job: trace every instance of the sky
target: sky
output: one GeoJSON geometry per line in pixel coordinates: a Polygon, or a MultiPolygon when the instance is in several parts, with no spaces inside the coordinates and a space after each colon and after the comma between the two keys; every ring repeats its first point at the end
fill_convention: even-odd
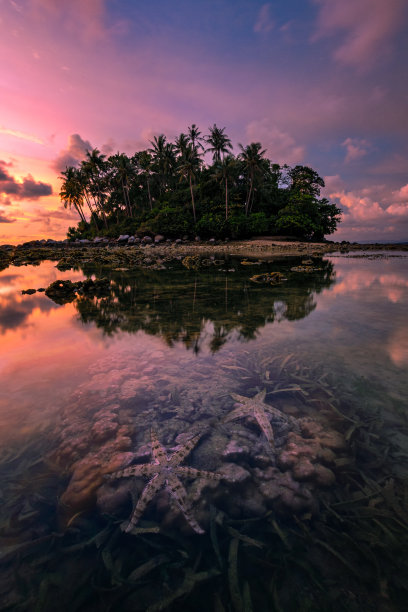
{"type": "Polygon", "coordinates": [[[77,223],[77,214],[63,208],[59,198],[61,170],[83,158],[87,149],[96,147],[108,155],[119,151],[131,154],[148,146],[153,136],[164,132],[171,140],[195,122],[205,135],[212,124],[224,127],[238,154],[238,143],[261,142],[272,162],[312,166],[327,183],[322,194],[343,209],[343,220],[333,240],[408,240],[408,80],[405,73],[408,59],[408,2],[404,0],[280,0],[265,3],[257,0],[60,0],[0,0],[0,243],[18,243],[37,238],[64,238],[69,225],[77,223]]]}

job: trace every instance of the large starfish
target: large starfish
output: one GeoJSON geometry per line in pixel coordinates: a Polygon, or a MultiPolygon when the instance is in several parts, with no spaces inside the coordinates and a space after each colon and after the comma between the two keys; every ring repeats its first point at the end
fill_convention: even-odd
{"type": "Polygon", "coordinates": [[[220,480],[222,476],[216,473],[200,470],[190,467],[180,465],[195,446],[202,435],[201,433],[193,437],[181,448],[169,457],[159,441],[156,433],[152,429],[151,434],[151,442],[153,459],[152,463],[131,466],[109,475],[108,478],[113,479],[133,476],[138,477],[143,476],[151,478],[143,490],[138,500],[128,524],[124,530],[129,533],[138,522],[149,503],[163,486],[175,500],[185,518],[195,532],[202,534],[204,531],[193,516],[187,493],[179,477],[196,478],[200,477],[215,480],[220,480]]]}
{"type": "Polygon", "coordinates": [[[276,408],[265,403],[266,390],[265,389],[251,398],[233,393],[229,394],[240,406],[232,411],[222,420],[225,422],[241,418],[252,417],[256,419],[268,442],[273,449],[275,447],[274,434],[267,413],[271,414],[277,420],[293,424],[294,418],[286,415],[276,408]]]}

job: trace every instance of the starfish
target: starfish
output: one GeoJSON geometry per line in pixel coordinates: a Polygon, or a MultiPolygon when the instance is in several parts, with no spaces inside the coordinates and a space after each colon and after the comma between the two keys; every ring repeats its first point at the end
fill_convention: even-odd
{"type": "Polygon", "coordinates": [[[251,417],[255,418],[263,432],[271,448],[275,449],[274,435],[267,413],[268,412],[277,420],[293,424],[294,418],[286,415],[276,408],[265,403],[266,390],[265,389],[251,398],[233,393],[229,394],[240,406],[229,413],[222,421],[227,422],[240,418],[251,417]]]}
{"type": "Polygon", "coordinates": [[[149,503],[161,488],[165,488],[175,500],[180,510],[189,524],[195,532],[202,534],[204,531],[193,516],[187,493],[178,476],[183,476],[189,478],[205,478],[215,480],[220,480],[222,476],[216,473],[200,470],[190,467],[180,465],[186,457],[196,445],[203,433],[201,433],[193,437],[180,449],[168,456],[165,449],[159,441],[156,433],[152,429],[151,434],[151,441],[153,461],[147,464],[133,465],[109,475],[108,478],[113,479],[124,477],[138,477],[143,476],[151,478],[141,493],[128,524],[124,530],[126,532],[131,532],[144,512],[149,503]]]}

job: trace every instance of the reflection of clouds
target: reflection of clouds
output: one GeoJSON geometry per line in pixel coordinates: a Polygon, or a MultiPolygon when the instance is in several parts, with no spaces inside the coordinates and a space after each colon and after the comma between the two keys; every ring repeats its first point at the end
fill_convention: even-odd
{"type": "Polygon", "coordinates": [[[43,312],[47,312],[58,307],[57,305],[43,296],[39,295],[17,297],[14,293],[7,296],[0,297],[0,334],[4,334],[7,330],[16,328],[27,324],[27,319],[36,308],[43,312]]]}
{"type": "Polygon", "coordinates": [[[397,330],[394,334],[389,341],[387,348],[388,353],[393,363],[399,367],[408,367],[408,325],[397,330]]]}
{"type": "Polygon", "coordinates": [[[83,277],[82,273],[69,271],[62,273],[55,268],[55,262],[43,262],[40,266],[10,267],[0,273],[0,334],[4,335],[9,330],[16,330],[19,326],[27,327],[31,315],[37,311],[46,313],[58,307],[57,305],[42,294],[24,295],[20,294],[22,289],[45,287],[58,278],[68,278],[75,280],[83,277]]]}
{"type": "Polygon", "coordinates": [[[350,294],[373,288],[377,284],[377,289],[378,297],[382,297],[393,303],[401,302],[408,293],[408,280],[405,275],[396,273],[386,274],[382,271],[372,271],[365,268],[354,270],[346,270],[343,268],[341,274],[337,273],[337,283],[328,291],[332,295],[337,296],[350,294]]]}

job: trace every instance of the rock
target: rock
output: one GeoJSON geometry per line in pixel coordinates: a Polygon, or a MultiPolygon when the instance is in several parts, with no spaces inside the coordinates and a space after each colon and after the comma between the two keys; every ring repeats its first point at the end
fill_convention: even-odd
{"type": "Polygon", "coordinates": [[[230,483],[235,484],[243,483],[251,478],[250,472],[242,467],[234,463],[226,463],[216,471],[223,476],[224,480],[230,483]]]}
{"type": "Polygon", "coordinates": [[[93,425],[91,433],[93,440],[100,442],[104,441],[114,436],[118,428],[118,424],[108,419],[104,419],[99,421],[98,421],[93,425]]]}
{"type": "Polygon", "coordinates": [[[32,294],[36,293],[36,289],[29,289],[25,290],[22,290],[21,293],[24,294],[32,295],[32,294]]]}
{"type": "Polygon", "coordinates": [[[215,238],[211,238],[210,240],[209,238],[209,243],[211,244],[215,244],[216,241],[215,238]]]}
{"type": "Polygon", "coordinates": [[[90,240],[86,239],[80,239],[79,242],[81,244],[89,244],[90,242],[90,240]]]}
{"type": "Polygon", "coordinates": [[[321,465],[315,465],[314,468],[315,473],[314,475],[314,479],[317,484],[321,486],[332,486],[335,482],[335,474],[329,469],[321,465]]]}
{"type": "Polygon", "coordinates": [[[176,239],[175,242],[175,244],[181,244],[182,242],[182,240],[180,239],[176,239]]]}
{"type": "Polygon", "coordinates": [[[128,240],[128,244],[134,244],[135,242],[135,238],[134,236],[130,236],[128,240]]]}
{"type": "Polygon", "coordinates": [[[188,241],[188,235],[184,235],[182,239],[184,241],[188,241]]]}
{"type": "Polygon", "coordinates": [[[311,480],[315,474],[315,466],[311,463],[309,459],[303,458],[293,467],[293,475],[294,479],[300,481],[307,480],[311,480]]]}
{"type": "Polygon", "coordinates": [[[121,244],[127,243],[129,239],[129,235],[120,235],[117,240],[118,243],[123,243],[121,244]]]}
{"type": "Polygon", "coordinates": [[[195,242],[201,242],[201,238],[198,236],[195,237],[195,242]]]}
{"type": "Polygon", "coordinates": [[[141,239],[138,237],[134,237],[134,244],[139,244],[141,243],[141,239]]]}
{"type": "Polygon", "coordinates": [[[248,455],[250,450],[244,446],[240,446],[237,441],[233,439],[228,444],[223,454],[223,458],[230,461],[233,461],[248,455]]]}
{"type": "Polygon", "coordinates": [[[144,244],[151,244],[153,241],[151,237],[149,236],[144,236],[141,241],[144,244]]]}
{"type": "Polygon", "coordinates": [[[154,237],[154,243],[158,244],[159,243],[164,241],[164,236],[159,234],[154,237]]]}
{"type": "Polygon", "coordinates": [[[128,479],[126,479],[117,482],[116,486],[109,482],[102,485],[97,492],[97,506],[100,512],[104,514],[115,515],[127,504],[129,503],[129,484],[128,479]]]}

